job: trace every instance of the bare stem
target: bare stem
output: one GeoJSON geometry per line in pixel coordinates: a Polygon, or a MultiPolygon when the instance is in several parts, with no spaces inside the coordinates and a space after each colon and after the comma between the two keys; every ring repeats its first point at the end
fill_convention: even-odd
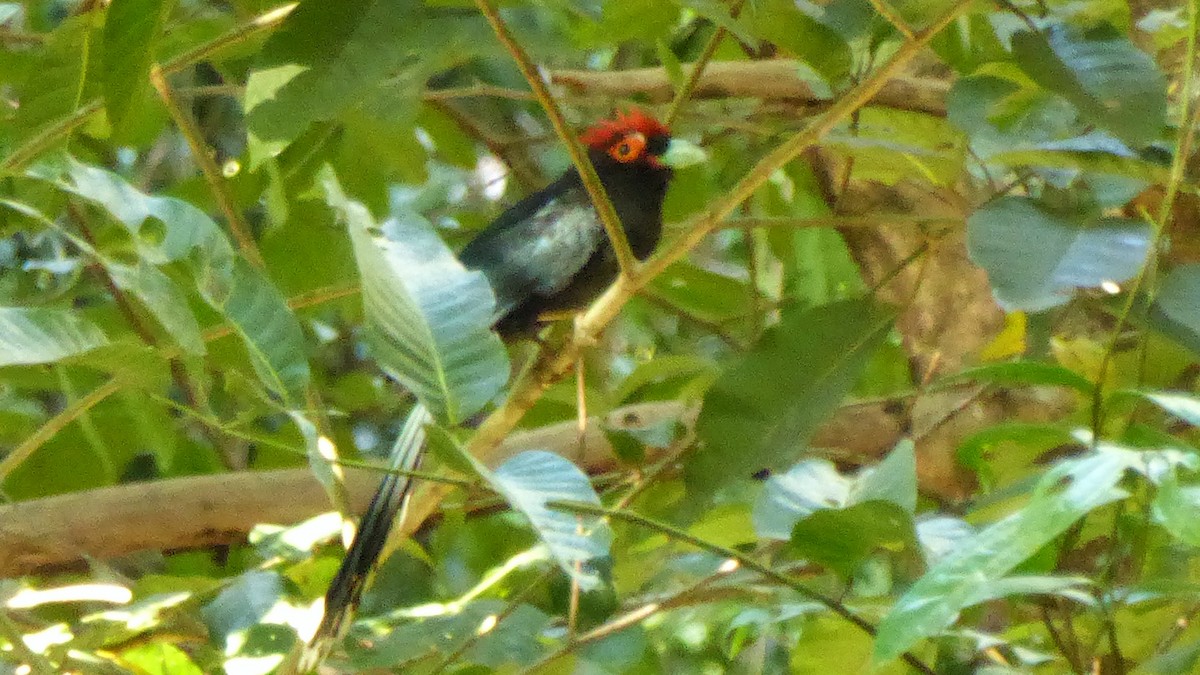
{"type": "MultiPolygon", "coordinates": [[[[664,122],[669,128],[673,123],[681,110],[683,105],[690,97],[703,75],[705,70],[727,33],[726,29],[722,26],[717,26],[697,61],[692,66],[688,78],[676,93],[674,98],[664,118],[664,122]]],[[[736,18],[741,10],[744,0],[735,0],[730,9],[731,18],[736,18]]]]}
{"type": "Polygon", "coordinates": [[[620,221],[586,152],[567,123],[560,109],[528,55],[516,41],[490,0],[476,0],[476,4],[491,26],[501,44],[508,50],[542,106],[558,136],[566,147],[599,216],[614,249],[622,275],[631,276],[637,271],[637,261],[633,254],[620,221]]]}
{"type": "Polygon", "coordinates": [[[260,269],[264,267],[264,262],[249,227],[240,211],[236,206],[225,180],[205,143],[201,132],[188,112],[183,109],[174,95],[161,67],[156,65],[151,67],[150,80],[187,143],[193,156],[229,226],[230,230],[242,253],[252,264],[260,269]]]}

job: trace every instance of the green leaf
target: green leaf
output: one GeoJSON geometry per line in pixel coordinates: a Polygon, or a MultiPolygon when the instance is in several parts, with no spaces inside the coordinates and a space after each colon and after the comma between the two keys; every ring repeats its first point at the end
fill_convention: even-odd
{"type": "Polygon", "coordinates": [[[434,74],[491,49],[494,42],[481,36],[482,21],[450,13],[432,13],[414,0],[373,0],[363,3],[304,2],[289,16],[264,45],[248,78],[243,102],[247,115],[251,169],[277,154],[314,122],[336,119],[344,111],[359,106],[379,119],[412,120],[417,114],[425,81],[434,74]]]}
{"type": "Polygon", "coordinates": [[[917,472],[914,443],[908,439],[902,439],[885,458],[876,465],[863,470],[856,478],[851,489],[850,503],[861,503],[872,501],[890,502],[909,514],[915,513],[917,502],[917,472]]]}
{"type": "Polygon", "coordinates": [[[73,311],[47,308],[0,307],[0,366],[50,363],[106,345],[109,341],[99,328],[73,311]]]}
{"type": "Polygon", "coordinates": [[[1154,520],[1160,524],[1176,539],[1194,547],[1200,547],[1200,485],[1181,486],[1175,472],[1171,472],[1160,484],[1152,505],[1154,520]]]}
{"type": "Polygon", "coordinates": [[[203,671],[192,661],[186,653],[168,642],[152,642],[121,652],[121,661],[136,668],[138,672],[147,675],[202,675],[203,671]]]}
{"type": "Polygon", "coordinates": [[[985,588],[1000,581],[1018,565],[1026,560],[1092,510],[1127,495],[1118,485],[1128,469],[1139,466],[1143,460],[1140,454],[1111,446],[1103,445],[1093,454],[1063,462],[1046,473],[1039,482],[1032,499],[1019,511],[984,529],[944,557],[902,596],[879,625],[875,648],[876,663],[891,661],[922,639],[935,636],[953,623],[962,609],[990,597],[985,588]]]}
{"type": "Polygon", "coordinates": [[[368,341],[378,364],[415,394],[438,418],[456,425],[482,409],[506,383],[509,373],[508,357],[498,336],[490,330],[495,304],[489,284],[481,272],[466,270],[420,215],[409,211],[384,224],[384,236],[366,208],[346,196],[331,168],[322,169],[321,181],[329,203],[346,222],[360,271],[368,341]]]}
{"type": "Polygon", "coordinates": [[[1152,403],[1158,407],[1193,426],[1200,427],[1200,398],[1185,392],[1127,390],[1114,393],[1112,399],[1117,400],[1124,398],[1141,398],[1152,403]]]}
{"type": "MultiPolygon", "coordinates": [[[[69,157],[42,164],[29,172],[31,176],[51,182],[102,207],[131,233],[142,261],[152,266],[180,260],[188,264],[200,296],[229,322],[243,342],[257,377],[286,402],[302,401],[310,377],[304,341],[298,321],[268,277],[235,252],[219,226],[201,210],[181,199],[144,194],[113,173],[83,164],[69,157]]],[[[169,314],[166,308],[159,305],[155,315],[179,328],[184,320],[178,310],[169,314]]],[[[170,301],[170,292],[159,286],[145,296],[157,303],[170,301]]],[[[183,344],[193,338],[184,335],[183,344]]]]}
{"type": "Polygon", "coordinates": [[[1158,292],[1155,296],[1151,321],[1159,317],[1158,323],[1165,323],[1161,328],[1190,348],[1200,351],[1200,264],[1191,263],[1179,266],[1171,270],[1163,280],[1158,292]]]}
{"type": "Polygon", "coordinates": [[[397,664],[429,656],[431,650],[446,657],[470,640],[471,645],[455,662],[459,671],[472,672],[469,663],[485,669],[479,672],[509,672],[515,669],[503,667],[514,663],[525,670],[545,654],[545,646],[541,637],[552,623],[552,617],[526,603],[511,607],[506,600],[495,598],[481,598],[468,603],[458,611],[445,613],[415,620],[393,627],[383,636],[372,634],[372,639],[357,640],[353,632],[347,642],[350,661],[358,669],[394,669],[397,664]],[[481,634],[480,627],[488,624],[498,616],[505,617],[491,630],[481,634]]]}
{"type": "Polygon", "coordinates": [[[1151,236],[1150,228],[1144,222],[1107,217],[1092,227],[1082,227],[1046,210],[1029,198],[1008,196],[987,204],[968,219],[967,243],[971,260],[987,271],[996,298],[1005,308],[1039,311],[1062,304],[1068,300],[1073,289],[1097,287],[1104,282],[1122,282],[1136,275],[1145,259],[1151,236]]]}
{"type": "Polygon", "coordinates": [[[569,461],[553,453],[540,450],[531,450],[519,454],[506,461],[493,472],[484,473],[492,487],[502,494],[513,508],[525,515],[562,569],[586,591],[600,586],[600,577],[592,564],[597,559],[608,555],[612,537],[610,528],[604,518],[572,514],[567,511],[547,508],[548,502],[580,502],[600,506],[600,501],[587,476],[569,461]]]}
{"type": "Polygon", "coordinates": [[[196,355],[205,354],[205,347],[200,328],[194,315],[188,305],[187,298],[173,280],[157,268],[140,259],[136,265],[124,265],[102,258],[101,263],[119,288],[134,295],[146,306],[164,328],[184,351],[196,355]]]}
{"type": "Polygon", "coordinates": [[[895,553],[907,550],[916,553],[917,541],[910,514],[892,502],[869,501],[838,509],[821,509],[798,521],[791,532],[790,549],[799,555],[836,572],[844,578],[850,578],[867,558],[880,551],[895,553]]]}
{"type": "Polygon", "coordinates": [[[753,521],[757,535],[761,538],[789,539],[796,523],[819,509],[840,508],[849,503],[852,480],[841,475],[831,462],[823,459],[810,459],[801,461],[784,474],[770,477],[753,511],[753,521]]]}
{"type": "Polygon", "coordinates": [[[822,459],[807,459],[801,461],[784,474],[771,476],[752,510],[754,529],[760,538],[789,539],[796,524],[821,509],[836,509],[868,502],[887,502],[910,514],[915,510],[917,498],[916,465],[913,443],[907,439],[900,442],[892,452],[875,466],[867,468],[854,477],[842,476],[830,461],[822,459]]]}
{"type": "Polygon", "coordinates": [[[768,330],[756,348],[727,370],[708,392],[697,422],[697,433],[704,442],[687,467],[686,478],[694,494],[707,494],[715,485],[764,468],[776,468],[794,460],[816,428],[842,401],[890,329],[893,313],[867,299],[846,300],[807,310],[784,310],[779,324],[768,330]]]}
{"type": "Polygon", "coordinates": [[[94,27],[92,12],[68,17],[50,33],[45,49],[36,60],[20,90],[20,105],[16,115],[16,128],[27,138],[40,131],[49,123],[74,112],[94,95],[95,77],[89,78],[88,66],[101,56],[101,41],[94,27]]]}
{"type": "Polygon", "coordinates": [[[183,293],[171,279],[155,267],[140,259],[135,266],[120,264],[103,255],[84,240],[62,230],[49,218],[36,209],[21,202],[0,198],[0,204],[37,221],[49,229],[58,229],[72,239],[74,244],[97,259],[120,289],[135,295],[155,316],[163,326],[186,352],[199,355],[206,353],[200,329],[183,293]]]}
{"type": "Polygon", "coordinates": [[[966,369],[954,375],[951,379],[955,381],[967,380],[1009,385],[1016,384],[1063,386],[1073,389],[1089,396],[1094,392],[1094,386],[1089,380],[1073,370],[1055,364],[1032,361],[1018,361],[987,364],[966,369]]]}
{"type": "Polygon", "coordinates": [[[760,0],[747,6],[743,12],[755,35],[770,42],[794,54],[819,73],[831,85],[838,85],[849,73],[852,62],[851,49],[838,33],[802,12],[792,0],[760,0]]]}
{"type": "Polygon", "coordinates": [[[107,10],[104,27],[104,61],[102,73],[104,98],[109,120],[114,127],[121,127],[134,103],[147,86],[150,69],[162,29],[173,2],[169,0],[113,0],[107,10]]]}
{"type": "Polygon", "coordinates": [[[1109,130],[1131,146],[1140,147],[1158,139],[1166,124],[1166,80],[1150,56],[1139,50],[1124,36],[1112,31],[1093,31],[1085,36],[1066,28],[1056,27],[1046,33],[1023,31],[1012,35],[1013,55],[1019,66],[1042,87],[1068,99],[1086,119],[1109,130]]]}

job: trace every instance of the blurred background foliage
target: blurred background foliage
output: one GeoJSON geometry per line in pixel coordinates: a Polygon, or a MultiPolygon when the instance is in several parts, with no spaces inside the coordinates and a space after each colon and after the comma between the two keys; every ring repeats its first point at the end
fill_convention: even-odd
{"type": "MultiPolygon", "coordinates": [[[[349,638],[325,666],[331,672],[701,672],[1194,673],[1200,653],[1200,529],[1196,424],[1200,424],[1200,195],[1197,191],[1197,1],[626,0],[502,2],[499,11],[576,130],[631,104],[672,119],[673,132],[707,148],[709,162],[679,173],[668,196],[666,247],[691,230],[769,153],[826,121],[816,142],[772,172],[697,246],[639,290],[583,361],[583,397],[600,433],[580,451],[576,379],[556,381],[523,417],[513,444],[529,452],[489,471],[460,456],[479,418],[435,432],[432,471],[460,481],[380,569],[349,638]],[[543,508],[551,496],[610,510],[609,524],[576,541],[576,514],[543,508]],[[884,68],[886,84],[860,104],[839,108],[884,68]]],[[[0,3],[0,666],[8,672],[280,673],[320,616],[318,602],[341,557],[342,513],[362,508],[414,396],[380,369],[419,376],[367,346],[372,317],[364,317],[359,285],[387,283],[385,264],[358,257],[345,220],[381,232],[434,232],[454,251],[511,202],[555,177],[570,161],[528,85],[475,4],[453,0],[284,3],[255,0],[31,0],[0,3]]],[[[448,366],[470,413],[503,402],[504,360],[475,342],[481,356],[448,366]]],[[[391,296],[386,306],[438,333],[450,320],[391,296]]],[[[532,361],[537,344],[509,345],[513,367],[532,361]]]]}

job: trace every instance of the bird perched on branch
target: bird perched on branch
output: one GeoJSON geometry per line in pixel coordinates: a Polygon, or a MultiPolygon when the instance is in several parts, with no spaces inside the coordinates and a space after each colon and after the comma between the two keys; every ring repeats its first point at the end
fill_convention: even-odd
{"type": "MultiPolygon", "coordinates": [[[[515,203],[477,235],[459,254],[464,266],[480,271],[488,278],[496,299],[495,328],[503,335],[515,335],[530,330],[544,313],[583,308],[617,277],[617,256],[577,170],[572,167],[553,183],[515,203]]],[[[690,143],[672,138],[666,126],[640,111],[634,110],[596,124],[580,135],[597,174],[619,218],[635,258],[646,259],[656,246],[662,232],[662,205],[674,169],[703,160],[704,152],[690,143]]],[[[340,633],[341,625],[358,602],[366,580],[410,491],[411,481],[395,472],[386,476],[359,525],[358,532],[327,593],[324,620],[311,643],[316,650],[340,633]]],[[[428,420],[428,413],[419,405],[406,423],[393,458],[394,468],[410,471],[416,468],[424,438],[423,426],[428,420]]],[[[305,668],[314,666],[312,653],[304,656],[305,668]]]]}
{"type": "MultiPolygon", "coordinates": [[[[465,266],[485,273],[498,300],[496,329],[503,335],[527,329],[547,312],[580,308],[588,303],[615,279],[618,270],[617,257],[578,173],[573,167],[550,185],[514,204],[472,240],[459,255],[465,266]]],[[[692,144],[671,138],[667,127],[637,109],[591,126],[580,138],[587,147],[589,157],[621,222],[634,256],[644,260],[656,247],[662,231],[662,205],[674,168],[703,159],[703,152],[692,144]]]]}

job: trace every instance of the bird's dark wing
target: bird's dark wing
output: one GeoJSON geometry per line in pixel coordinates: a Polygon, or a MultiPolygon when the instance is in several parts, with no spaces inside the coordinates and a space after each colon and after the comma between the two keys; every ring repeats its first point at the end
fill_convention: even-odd
{"type": "Polygon", "coordinates": [[[544,194],[535,194],[537,201],[524,200],[510,209],[468,244],[459,257],[465,266],[483,271],[491,284],[497,300],[496,318],[500,319],[533,296],[550,297],[565,289],[605,240],[606,235],[595,211],[582,188],[572,187],[544,194]]]}

